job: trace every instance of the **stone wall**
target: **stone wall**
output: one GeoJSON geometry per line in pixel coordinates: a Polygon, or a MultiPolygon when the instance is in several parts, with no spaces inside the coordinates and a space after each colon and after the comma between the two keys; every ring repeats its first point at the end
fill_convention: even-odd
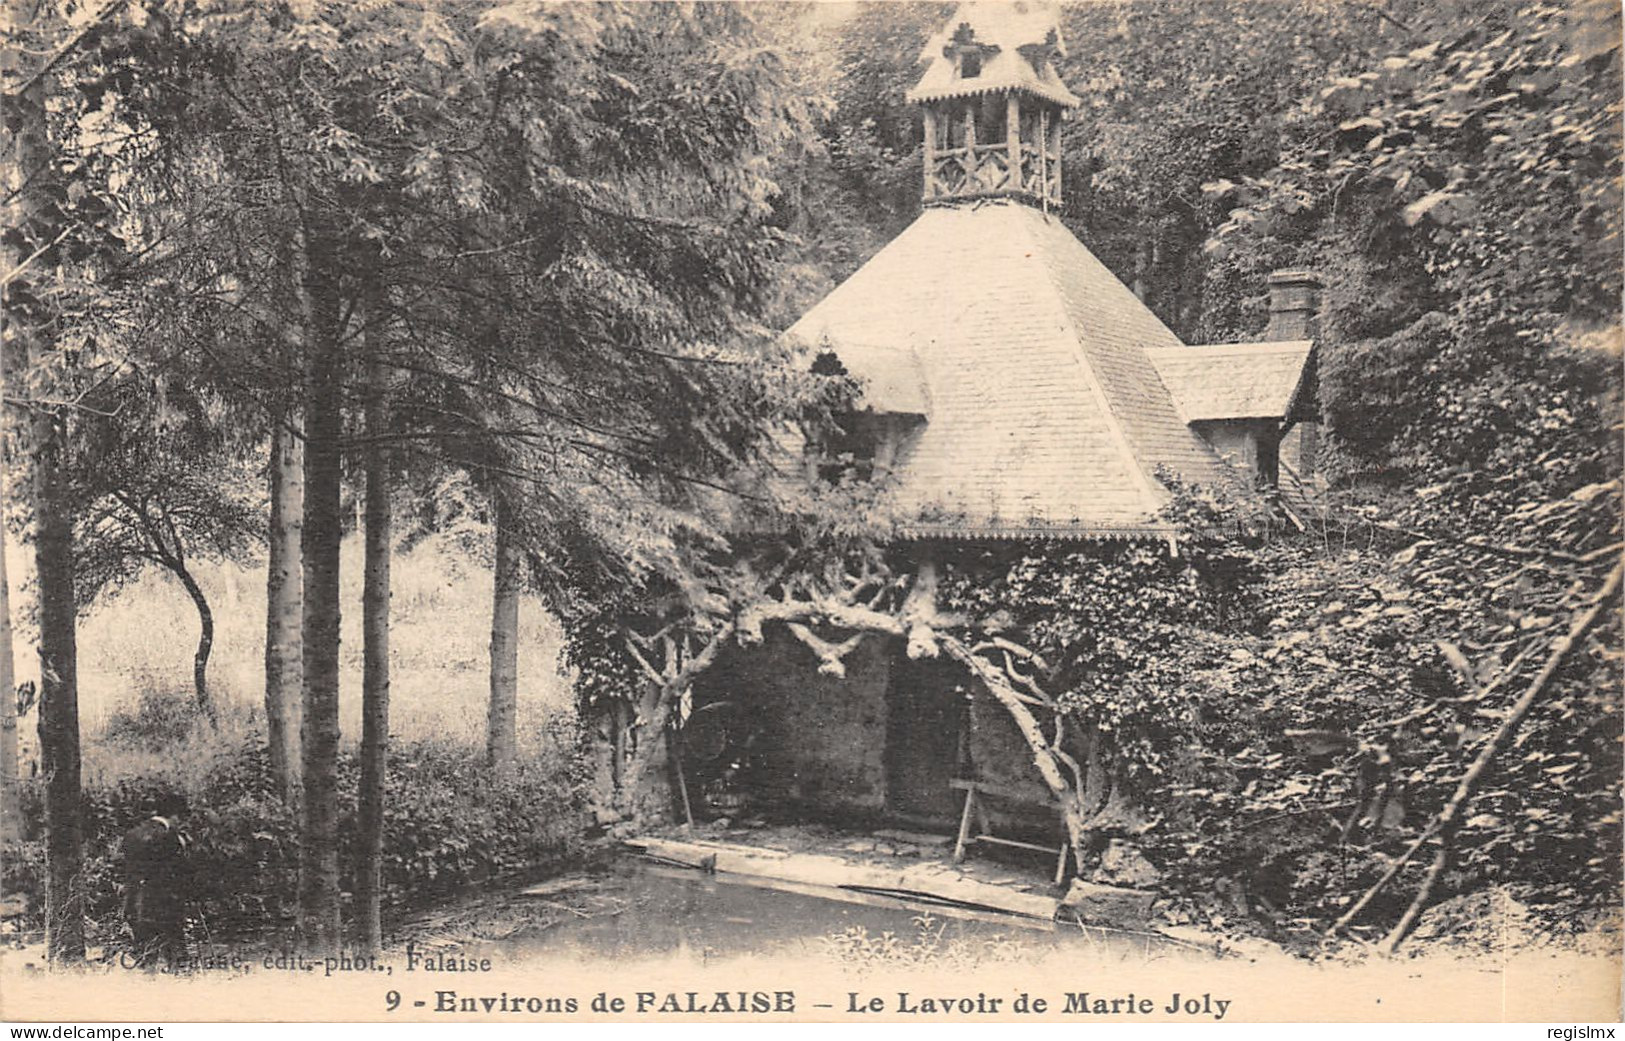
{"type": "Polygon", "coordinates": [[[1305,480],[1311,479],[1317,468],[1318,458],[1319,424],[1312,422],[1300,422],[1293,427],[1283,440],[1281,447],[1281,461],[1291,467],[1305,480]]]}
{"type": "MultiPolygon", "coordinates": [[[[956,664],[943,659],[909,662],[901,640],[867,636],[846,658],[845,679],[818,674],[815,655],[781,626],[769,625],[759,646],[729,645],[695,684],[691,720],[681,739],[689,798],[697,820],[783,813],[806,818],[835,817],[851,824],[888,815],[921,827],[954,827],[964,795],[949,788],[949,778],[967,776],[1022,790],[1025,800],[987,799],[984,807],[1000,827],[1036,834],[1055,831],[1058,823],[1029,748],[1004,709],[956,664]]],[[[637,813],[640,820],[681,819],[681,803],[672,766],[662,748],[645,776],[637,813]]]]}
{"type": "Polygon", "coordinates": [[[1251,422],[1242,420],[1225,420],[1221,421],[1205,421],[1193,424],[1199,435],[1211,445],[1215,451],[1231,465],[1255,474],[1258,460],[1257,445],[1257,432],[1251,422]]]}
{"type": "MultiPolygon", "coordinates": [[[[885,802],[884,754],[890,662],[888,641],[867,637],[847,658],[845,679],[818,674],[813,654],[779,625],[767,627],[763,644],[756,647],[730,647],[695,685],[695,710],[724,701],[731,707],[722,712],[729,745],[722,758],[741,761],[736,786],[749,790],[765,809],[775,805],[815,810],[881,810],[885,802]]],[[[696,781],[702,785],[719,772],[715,764],[695,766],[696,781]]]]}
{"type": "Polygon", "coordinates": [[[1046,805],[1053,797],[1034,761],[1034,753],[1007,709],[985,690],[976,689],[970,705],[970,755],[977,779],[1021,792],[1027,800],[1046,805]]]}

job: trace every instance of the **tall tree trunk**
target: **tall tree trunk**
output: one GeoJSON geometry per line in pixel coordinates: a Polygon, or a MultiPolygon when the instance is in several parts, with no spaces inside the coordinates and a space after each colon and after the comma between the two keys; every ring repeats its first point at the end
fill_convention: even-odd
{"type": "Polygon", "coordinates": [[[307,228],[301,276],[308,367],[305,390],[304,525],[302,536],[303,580],[303,654],[302,787],[303,825],[300,859],[299,930],[303,947],[316,954],[336,951],[341,944],[338,841],[337,762],[339,739],[340,549],[343,517],[341,512],[342,350],[339,340],[334,248],[307,228]]]}
{"type": "Polygon", "coordinates": [[[18,780],[18,747],[16,689],[6,553],[4,505],[6,501],[4,474],[0,470],[0,840],[17,839],[21,833],[21,813],[18,780]]]}
{"type": "Polygon", "coordinates": [[[500,492],[494,498],[495,541],[493,607],[490,650],[490,695],[487,724],[487,760],[500,771],[511,765],[516,757],[516,729],[518,626],[519,597],[522,584],[522,559],[513,528],[511,511],[500,492]]]}
{"type": "Polygon", "coordinates": [[[76,676],[76,606],[71,518],[64,497],[62,468],[65,449],[65,424],[60,418],[42,412],[36,416],[32,449],[36,471],[35,516],[41,690],[38,711],[41,768],[46,779],[45,820],[47,835],[47,953],[52,961],[82,961],[85,954],[85,926],[83,914],[80,732],[76,676]]]}
{"type": "Polygon", "coordinates": [[[299,726],[302,691],[302,615],[303,450],[299,438],[291,431],[292,413],[274,423],[271,439],[269,475],[269,564],[267,582],[264,698],[270,768],[276,784],[286,802],[296,802],[299,785],[299,726]]]}
{"type": "Polygon", "coordinates": [[[368,358],[366,388],[365,427],[369,439],[363,463],[366,472],[363,614],[363,690],[360,780],[358,799],[359,835],[355,888],[359,932],[365,952],[376,955],[382,947],[380,895],[383,846],[383,808],[389,734],[390,667],[389,663],[391,518],[389,454],[382,439],[388,430],[388,390],[377,288],[369,287],[366,310],[368,358]]]}
{"type": "Polygon", "coordinates": [[[193,673],[195,698],[199,708],[211,716],[215,710],[208,692],[206,676],[207,666],[213,645],[215,626],[212,612],[203,591],[185,565],[184,561],[175,558],[169,562],[170,569],[179,579],[198,611],[200,622],[200,636],[195,652],[193,673]]]}
{"type": "MultiPolygon", "coordinates": [[[[30,460],[28,486],[33,508],[41,685],[39,707],[40,760],[45,779],[47,957],[53,962],[82,962],[85,952],[85,927],[80,885],[82,870],[81,768],[76,678],[75,609],[72,521],[65,500],[62,471],[66,446],[65,420],[42,406],[29,413],[10,405],[16,432],[27,440],[17,457],[30,460]]],[[[56,263],[51,246],[61,233],[55,158],[47,138],[46,77],[37,77],[9,98],[8,124],[14,129],[8,181],[13,189],[10,227],[14,238],[7,265],[12,271],[4,300],[4,367],[12,394],[27,395],[16,386],[47,353],[45,327],[51,293],[39,282],[56,263]]],[[[44,6],[22,4],[13,9],[15,39],[28,39],[31,18],[45,19],[44,6]]],[[[11,47],[0,58],[0,67],[14,83],[20,76],[19,48],[11,47]]]]}

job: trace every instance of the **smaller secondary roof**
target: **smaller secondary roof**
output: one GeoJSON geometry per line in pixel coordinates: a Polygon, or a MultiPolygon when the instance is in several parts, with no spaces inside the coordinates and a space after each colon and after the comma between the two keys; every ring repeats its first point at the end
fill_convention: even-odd
{"type": "Polygon", "coordinates": [[[1053,5],[1026,0],[962,3],[946,26],[927,41],[919,60],[931,64],[920,81],[906,96],[912,104],[1017,88],[1069,108],[1079,105],[1081,100],[1068,90],[1044,53],[1022,49],[1047,48],[1062,56],[1066,55],[1053,5]],[[955,62],[945,54],[962,24],[971,28],[972,41],[989,49],[978,77],[959,78],[955,62]]]}
{"type": "Polygon", "coordinates": [[[849,374],[863,383],[860,405],[873,411],[930,417],[932,412],[923,364],[913,344],[866,342],[859,339],[844,339],[837,354],[849,374]]]}
{"type": "Polygon", "coordinates": [[[1149,348],[1146,353],[1188,422],[1231,419],[1282,418],[1295,415],[1304,403],[1299,400],[1308,384],[1304,378],[1313,350],[1312,340],[1149,348]]]}

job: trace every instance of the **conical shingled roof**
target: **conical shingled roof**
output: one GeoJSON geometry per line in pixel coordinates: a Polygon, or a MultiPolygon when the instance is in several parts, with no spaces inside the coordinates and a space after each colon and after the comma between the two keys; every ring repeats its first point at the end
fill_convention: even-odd
{"type": "Polygon", "coordinates": [[[1058,219],[1019,202],[1001,201],[926,209],[914,223],[794,325],[788,334],[809,344],[827,344],[853,373],[868,381],[870,408],[927,416],[909,428],[894,464],[906,534],[925,537],[1131,537],[1164,533],[1168,527],[1155,516],[1168,497],[1154,473],[1162,465],[1192,483],[1224,483],[1232,479],[1208,446],[1186,426],[1146,352],[1181,343],[1058,219]]]}

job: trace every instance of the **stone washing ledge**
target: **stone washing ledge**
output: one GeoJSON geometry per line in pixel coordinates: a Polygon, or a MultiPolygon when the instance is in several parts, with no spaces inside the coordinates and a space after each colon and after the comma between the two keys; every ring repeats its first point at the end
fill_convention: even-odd
{"type": "Polygon", "coordinates": [[[1060,899],[969,878],[945,862],[927,859],[894,866],[882,866],[822,853],[787,852],[734,843],[697,839],[676,839],[646,836],[629,839],[623,845],[632,850],[688,867],[769,883],[782,882],[801,887],[819,887],[835,899],[862,896],[892,897],[902,901],[977,912],[994,912],[1032,920],[1032,925],[1053,926],[1060,899]]]}

